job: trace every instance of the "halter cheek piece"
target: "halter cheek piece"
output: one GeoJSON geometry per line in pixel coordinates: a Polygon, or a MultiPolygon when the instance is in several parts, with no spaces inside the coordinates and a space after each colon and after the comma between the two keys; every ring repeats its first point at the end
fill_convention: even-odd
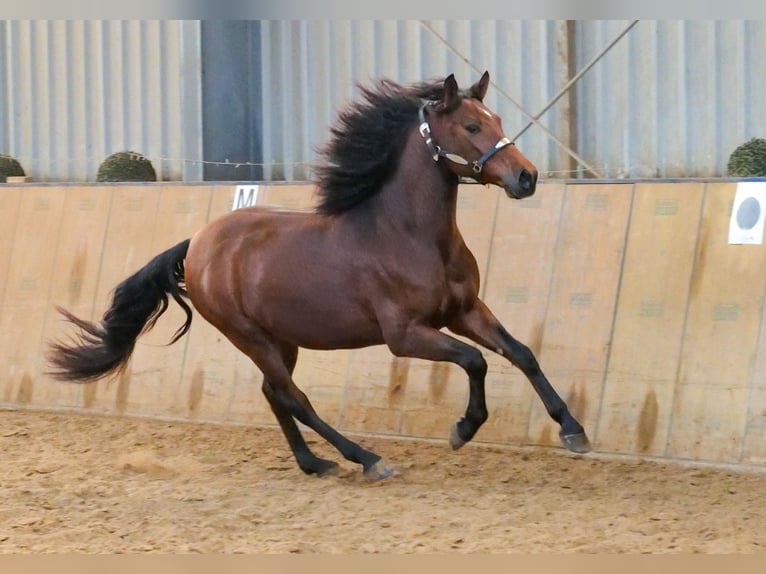
{"type": "Polygon", "coordinates": [[[483,154],[479,159],[472,162],[457,154],[446,152],[433,142],[429,125],[425,117],[425,107],[432,104],[434,102],[425,102],[419,109],[418,114],[420,123],[419,128],[419,132],[424,139],[434,161],[438,161],[439,157],[443,157],[455,163],[462,165],[466,165],[471,164],[472,170],[476,176],[481,173],[484,164],[497,152],[508,145],[515,145],[507,137],[503,137],[492,147],[483,154]]]}

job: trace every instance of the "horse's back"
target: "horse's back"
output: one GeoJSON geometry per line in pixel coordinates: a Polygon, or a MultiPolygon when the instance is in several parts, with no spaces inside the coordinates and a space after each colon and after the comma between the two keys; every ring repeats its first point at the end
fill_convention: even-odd
{"type": "Polygon", "coordinates": [[[284,263],[289,252],[299,248],[309,235],[316,235],[320,216],[312,212],[282,210],[259,207],[250,207],[233,211],[215,220],[201,229],[192,237],[185,262],[187,286],[194,290],[199,283],[206,281],[220,282],[232,274],[236,275],[246,268],[251,272],[260,267],[278,262],[284,263]]]}

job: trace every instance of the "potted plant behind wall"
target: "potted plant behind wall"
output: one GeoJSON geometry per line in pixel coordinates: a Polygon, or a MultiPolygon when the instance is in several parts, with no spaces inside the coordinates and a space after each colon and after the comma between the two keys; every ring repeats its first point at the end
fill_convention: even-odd
{"type": "Polygon", "coordinates": [[[766,139],[758,138],[753,138],[739,146],[733,151],[729,158],[727,166],[727,174],[731,177],[766,177],[766,139]]]}
{"type": "Polygon", "coordinates": [[[157,181],[157,176],[154,168],[149,159],[139,153],[127,150],[112,154],[105,159],[98,168],[97,177],[97,182],[138,182],[157,181]]]}
{"type": "Polygon", "coordinates": [[[9,178],[24,178],[26,175],[24,170],[20,163],[14,158],[9,155],[0,154],[0,183],[6,183],[9,178]]]}

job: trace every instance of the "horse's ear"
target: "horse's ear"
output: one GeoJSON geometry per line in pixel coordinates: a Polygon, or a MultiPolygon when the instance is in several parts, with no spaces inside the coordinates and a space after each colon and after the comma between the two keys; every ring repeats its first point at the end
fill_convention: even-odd
{"type": "Polygon", "coordinates": [[[471,97],[480,101],[483,101],[484,98],[488,89],[490,76],[488,71],[485,71],[478,82],[471,86],[470,91],[471,97]]]}
{"type": "Polygon", "coordinates": [[[459,97],[458,92],[458,86],[454,74],[450,74],[444,81],[444,93],[442,101],[442,105],[444,109],[450,109],[455,104],[459,97]]]}

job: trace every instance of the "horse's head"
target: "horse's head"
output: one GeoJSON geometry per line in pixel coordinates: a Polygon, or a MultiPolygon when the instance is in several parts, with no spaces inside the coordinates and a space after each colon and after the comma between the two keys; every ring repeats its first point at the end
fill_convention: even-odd
{"type": "Polygon", "coordinates": [[[520,199],[534,194],[538,175],[536,168],[503,134],[500,118],[482,103],[489,84],[489,73],[485,71],[480,80],[462,94],[453,75],[448,76],[444,82],[443,96],[439,101],[425,103],[420,112],[420,130],[435,160],[444,162],[450,171],[461,177],[470,177],[484,184],[493,184],[502,187],[509,197],[520,199]]]}

